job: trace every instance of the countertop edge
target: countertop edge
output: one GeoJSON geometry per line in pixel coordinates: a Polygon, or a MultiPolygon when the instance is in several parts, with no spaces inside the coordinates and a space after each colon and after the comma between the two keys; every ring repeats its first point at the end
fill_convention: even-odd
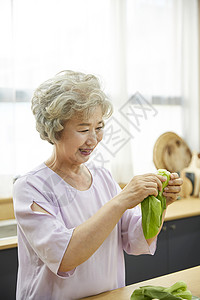
{"type": "Polygon", "coordinates": [[[0,250],[3,250],[12,248],[16,248],[18,245],[17,237],[11,237],[13,238],[9,238],[1,239],[0,242],[0,250]]]}

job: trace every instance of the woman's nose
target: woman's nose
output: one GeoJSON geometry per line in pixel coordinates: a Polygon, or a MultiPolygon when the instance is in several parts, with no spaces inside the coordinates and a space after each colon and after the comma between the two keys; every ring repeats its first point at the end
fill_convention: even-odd
{"type": "Polygon", "coordinates": [[[88,137],[86,143],[86,144],[91,145],[96,145],[97,141],[97,136],[95,132],[91,132],[88,137]]]}

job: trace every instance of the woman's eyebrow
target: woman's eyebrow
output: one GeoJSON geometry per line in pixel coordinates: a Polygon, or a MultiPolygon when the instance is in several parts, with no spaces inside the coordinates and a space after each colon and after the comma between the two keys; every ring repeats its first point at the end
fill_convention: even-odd
{"type": "MultiPolygon", "coordinates": [[[[90,123],[82,123],[78,124],[78,126],[88,126],[92,124],[90,123]]],[[[100,124],[104,124],[103,120],[99,122],[98,121],[98,126],[100,124]]]]}

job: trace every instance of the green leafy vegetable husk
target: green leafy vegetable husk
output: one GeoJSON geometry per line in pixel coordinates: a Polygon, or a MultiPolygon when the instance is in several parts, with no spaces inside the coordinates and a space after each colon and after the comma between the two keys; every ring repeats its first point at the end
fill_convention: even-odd
{"type": "Polygon", "coordinates": [[[133,292],[130,299],[133,300],[149,300],[153,299],[172,300],[178,300],[185,299],[190,300],[192,299],[192,295],[190,291],[188,289],[187,291],[187,286],[185,282],[183,281],[179,281],[175,283],[175,284],[168,288],[160,286],[143,286],[133,292]]]}
{"type": "Polygon", "coordinates": [[[166,186],[167,186],[170,179],[170,172],[164,169],[159,169],[156,174],[166,177],[166,182],[165,180],[162,184],[162,191],[158,191],[158,193],[157,197],[153,196],[154,195],[149,196],[143,200],[141,204],[142,216],[142,222],[143,232],[146,239],[149,239],[153,237],[157,234],[162,223],[162,218],[163,212],[166,208],[166,199],[163,195],[163,191],[166,186]]]}

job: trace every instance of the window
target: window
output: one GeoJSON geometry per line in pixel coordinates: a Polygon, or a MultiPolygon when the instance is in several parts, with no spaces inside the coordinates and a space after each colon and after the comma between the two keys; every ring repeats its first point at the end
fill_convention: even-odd
{"type": "Polygon", "coordinates": [[[116,155],[105,152],[106,167],[111,168],[117,181],[124,182],[133,174],[148,172],[154,169],[152,158],[153,146],[158,136],[166,131],[174,131],[186,139],[193,150],[198,147],[198,121],[198,31],[197,0],[186,1],[178,0],[122,0],[50,0],[29,0],[2,0],[0,4],[0,29],[1,37],[0,60],[0,134],[2,145],[0,149],[0,175],[4,177],[16,176],[28,171],[48,158],[51,154],[52,146],[46,142],[41,140],[35,129],[35,121],[32,115],[30,102],[34,89],[42,82],[62,70],[71,69],[96,74],[102,81],[105,92],[110,96],[115,108],[114,118],[125,127],[131,137],[116,155]],[[123,109],[138,92],[152,109],[147,115],[138,118],[140,131],[136,129],[124,113],[123,109]],[[188,128],[192,117],[196,130],[191,136],[188,128]],[[127,173],[127,167],[133,171],[127,173]]]}

